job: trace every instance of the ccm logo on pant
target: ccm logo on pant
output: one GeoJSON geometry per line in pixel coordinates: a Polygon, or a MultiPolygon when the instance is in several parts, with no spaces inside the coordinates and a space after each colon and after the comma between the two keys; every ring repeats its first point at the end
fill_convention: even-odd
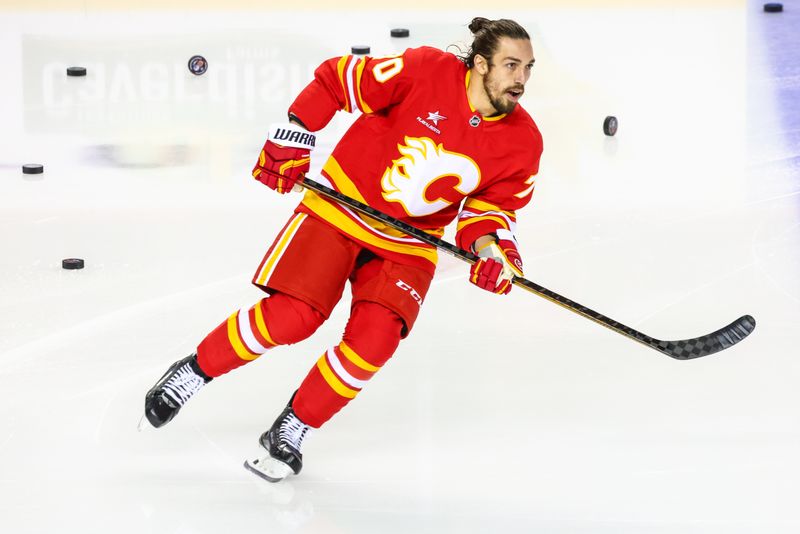
{"type": "Polygon", "coordinates": [[[422,298],[417,291],[413,289],[410,285],[401,280],[396,281],[396,286],[405,291],[409,292],[412,298],[416,301],[418,305],[422,306],[422,298]]]}

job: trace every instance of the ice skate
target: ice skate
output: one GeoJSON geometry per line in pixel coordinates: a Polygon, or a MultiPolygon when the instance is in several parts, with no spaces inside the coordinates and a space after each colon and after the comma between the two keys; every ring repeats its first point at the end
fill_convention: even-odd
{"type": "Polygon", "coordinates": [[[148,392],[145,399],[145,417],[153,427],[158,428],[164,425],[173,419],[185,403],[206,384],[212,380],[198,366],[196,353],[173,363],[162,377],[148,392]]]}
{"type": "Polygon", "coordinates": [[[303,442],[313,429],[301,421],[295,414],[291,406],[294,394],[287,406],[273,424],[271,428],[260,437],[259,443],[268,453],[263,457],[245,461],[245,468],[262,478],[271,482],[277,482],[285,478],[292,473],[299,474],[302,468],[302,455],[301,450],[303,442]]]}

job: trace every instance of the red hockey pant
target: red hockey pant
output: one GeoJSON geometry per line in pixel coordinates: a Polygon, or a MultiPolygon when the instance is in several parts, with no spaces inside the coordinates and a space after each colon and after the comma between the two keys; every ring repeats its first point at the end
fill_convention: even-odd
{"type": "Polygon", "coordinates": [[[198,347],[198,364],[210,377],[218,376],[255,359],[274,346],[297,343],[313,334],[329,315],[341,296],[348,280],[352,290],[351,314],[340,343],[324,352],[301,384],[293,401],[293,408],[300,419],[314,427],[321,426],[358,394],[368,381],[394,353],[400,341],[412,328],[432,278],[432,273],[377,256],[327,224],[304,214],[294,214],[277,237],[257,270],[253,282],[271,295],[250,308],[236,312],[209,334],[198,347]]]}

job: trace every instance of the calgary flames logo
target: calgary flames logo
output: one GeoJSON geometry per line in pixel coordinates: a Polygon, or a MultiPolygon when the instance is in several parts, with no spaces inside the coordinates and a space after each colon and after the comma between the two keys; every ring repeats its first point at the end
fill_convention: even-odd
{"type": "Polygon", "coordinates": [[[384,198],[391,202],[399,202],[410,216],[426,216],[441,210],[454,203],[442,197],[440,192],[437,198],[429,199],[427,194],[432,185],[447,177],[455,177],[459,182],[451,188],[462,196],[466,196],[477,188],[480,181],[480,171],[476,163],[470,158],[462,154],[445,150],[441,145],[426,137],[419,138],[405,137],[405,145],[397,145],[401,156],[384,172],[381,182],[384,198]]]}

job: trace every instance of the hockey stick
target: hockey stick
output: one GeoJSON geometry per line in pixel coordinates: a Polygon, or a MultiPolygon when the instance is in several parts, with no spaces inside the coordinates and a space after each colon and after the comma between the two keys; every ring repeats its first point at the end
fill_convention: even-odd
{"type": "MultiPolygon", "coordinates": [[[[654,338],[616,321],[531,281],[520,277],[514,277],[513,284],[553,302],[560,306],[585,317],[622,335],[678,360],[688,360],[710,355],[730,347],[741,341],[755,329],[755,319],[749,315],[744,315],[728,325],[709,334],[695,338],[672,341],[664,341],[654,338]]],[[[355,210],[389,225],[419,240],[436,247],[470,264],[477,262],[479,258],[473,254],[388,215],[315,181],[306,178],[302,183],[303,186],[355,210]]]]}

